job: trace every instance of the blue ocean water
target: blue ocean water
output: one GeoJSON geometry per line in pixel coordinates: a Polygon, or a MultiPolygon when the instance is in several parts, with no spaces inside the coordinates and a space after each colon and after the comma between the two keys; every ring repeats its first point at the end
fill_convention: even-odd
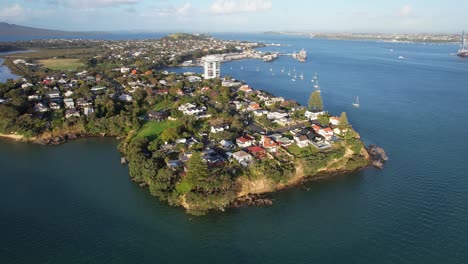
{"type": "MultiPolygon", "coordinates": [[[[218,37],[285,44],[289,46],[264,48],[265,50],[291,52],[305,48],[308,52],[308,61],[303,64],[285,56],[271,63],[252,60],[231,62],[222,65],[222,75],[230,75],[247,82],[252,86],[305,104],[312,89],[311,76],[317,71],[326,109],[336,116],[346,110],[350,122],[367,143],[375,143],[386,149],[390,159],[383,170],[369,168],[355,173],[308,183],[309,191],[293,188],[272,195],[274,206],[231,209],[198,217],[188,216],[179,208],[171,208],[151,197],[147,191],[130,182],[127,168],[119,165],[119,154],[116,149],[117,141],[108,139],[89,139],[74,141],[58,147],[38,146],[0,141],[0,263],[151,263],[155,262],[192,263],[222,262],[227,263],[466,263],[468,236],[468,162],[468,61],[454,56],[457,46],[452,44],[436,45],[385,43],[366,41],[336,41],[287,36],[242,34],[223,34],[218,37]],[[303,72],[305,79],[292,82],[287,72],[295,67],[298,75],[303,72]],[[357,109],[350,105],[358,95],[362,106],[357,109]]],[[[201,71],[201,68],[183,68],[174,71],[201,71]]]]}

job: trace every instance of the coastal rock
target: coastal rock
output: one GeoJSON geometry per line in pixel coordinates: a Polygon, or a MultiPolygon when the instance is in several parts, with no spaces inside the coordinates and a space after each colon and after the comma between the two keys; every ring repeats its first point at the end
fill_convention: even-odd
{"type": "Polygon", "coordinates": [[[273,200],[268,198],[263,197],[260,195],[251,194],[253,195],[248,195],[241,197],[237,198],[236,200],[231,203],[230,207],[238,208],[244,206],[268,206],[273,204],[273,200]]]}
{"type": "Polygon", "coordinates": [[[384,165],[384,164],[388,159],[388,157],[384,149],[373,144],[371,144],[366,148],[371,158],[373,166],[382,169],[384,165]]]}

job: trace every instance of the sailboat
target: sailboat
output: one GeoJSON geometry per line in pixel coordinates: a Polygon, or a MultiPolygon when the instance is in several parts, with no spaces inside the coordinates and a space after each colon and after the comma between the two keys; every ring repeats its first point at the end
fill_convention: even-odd
{"type": "Polygon", "coordinates": [[[285,71],[284,66],[281,70],[281,72],[284,72],[285,71]]]}
{"type": "Polygon", "coordinates": [[[291,74],[290,69],[288,72],[288,76],[292,75],[291,74]]]}
{"type": "Polygon", "coordinates": [[[353,106],[357,108],[361,107],[360,106],[359,99],[357,95],[355,102],[352,103],[353,106]]]}
{"type": "Polygon", "coordinates": [[[315,74],[313,78],[313,80],[317,80],[318,79],[317,72],[315,72],[315,74]]]}
{"type": "Polygon", "coordinates": [[[462,32],[460,48],[457,54],[457,56],[465,58],[468,57],[468,46],[466,42],[465,41],[465,35],[464,31],[462,32]]]}
{"type": "Polygon", "coordinates": [[[300,77],[301,80],[305,79],[304,78],[303,73],[301,73],[299,77],[300,77]]]}
{"type": "Polygon", "coordinates": [[[256,69],[257,73],[259,71],[259,67],[257,67],[256,69]]]}
{"type": "Polygon", "coordinates": [[[273,71],[273,69],[274,68],[270,67],[270,71],[273,71]]]}

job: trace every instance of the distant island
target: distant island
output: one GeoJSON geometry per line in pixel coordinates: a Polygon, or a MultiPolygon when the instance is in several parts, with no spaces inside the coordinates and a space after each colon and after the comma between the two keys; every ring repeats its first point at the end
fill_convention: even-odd
{"type": "Polygon", "coordinates": [[[32,52],[4,56],[6,65],[24,78],[0,83],[0,137],[41,144],[60,144],[71,139],[94,136],[110,136],[122,139],[118,149],[122,152],[122,163],[127,163],[132,181],[148,188],[152,195],[174,206],[183,206],[190,214],[203,214],[210,210],[223,210],[228,207],[250,204],[260,205],[272,203],[259,195],[298,184],[305,180],[356,170],[371,165],[372,156],[378,156],[377,165],[387,158],[377,149],[367,151],[359,135],[348,122],[346,113],[333,115],[324,110],[319,89],[312,92],[307,106],[301,106],[297,102],[262,91],[229,77],[222,78],[213,71],[213,78],[189,72],[182,74],[170,73],[162,68],[191,64],[200,65],[203,61],[216,62],[216,57],[206,55],[251,52],[260,44],[233,40],[221,40],[206,36],[180,33],[155,40],[110,41],[86,40],[39,40],[15,43],[19,48],[36,50],[32,52]]]}
{"type": "Polygon", "coordinates": [[[38,28],[23,26],[14,24],[10,24],[5,22],[0,22],[0,36],[9,37],[59,37],[88,36],[102,34],[102,32],[84,32],[68,31],[54,30],[38,28]]]}
{"type": "Polygon", "coordinates": [[[320,32],[316,33],[312,32],[303,32],[281,31],[268,31],[263,34],[286,35],[291,35],[302,36],[312,38],[324,39],[339,40],[374,40],[388,42],[408,42],[431,43],[457,43],[461,40],[459,34],[450,34],[418,33],[350,33],[346,32],[340,33],[326,33],[320,32]]]}

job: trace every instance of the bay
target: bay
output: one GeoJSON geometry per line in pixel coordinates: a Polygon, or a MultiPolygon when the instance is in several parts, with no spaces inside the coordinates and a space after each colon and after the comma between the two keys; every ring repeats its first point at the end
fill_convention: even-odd
{"type": "MultiPolygon", "coordinates": [[[[119,165],[118,141],[110,139],[82,139],[56,147],[31,145],[0,141],[0,263],[148,263],[152,262],[197,263],[215,262],[238,263],[464,263],[468,257],[466,246],[468,240],[468,180],[466,176],[468,151],[468,62],[451,54],[458,48],[453,44],[436,45],[386,43],[367,41],[337,41],[288,36],[241,34],[223,34],[218,37],[285,44],[280,47],[265,47],[265,51],[280,51],[289,53],[305,48],[308,52],[308,61],[303,64],[285,56],[269,64],[253,60],[222,63],[222,75],[230,75],[246,81],[253,87],[305,104],[312,89],[311,76],[318,72],[325,106],[333,115],[347,111],[350,122],[367,143],[375,143],[385,148],[390,158],[383,171],[371,168],[355,173],[309,183],[310,191],[294,188],[271,195],[275,200],[273,206],[233,209],[197,217],[186,215],[181,208],[172,208],[157,200],[129,180],[127,167],[119,165]],[[303,72],[305,79],[292,82],[287,72],[295,67],[298,75],[303,72]],[[350,106],[355,96],[359,96],[361,106],[358,110],[350,106]]],[[[201,68],[183,68],[170,70],[201,72],[201,68]]]]}

